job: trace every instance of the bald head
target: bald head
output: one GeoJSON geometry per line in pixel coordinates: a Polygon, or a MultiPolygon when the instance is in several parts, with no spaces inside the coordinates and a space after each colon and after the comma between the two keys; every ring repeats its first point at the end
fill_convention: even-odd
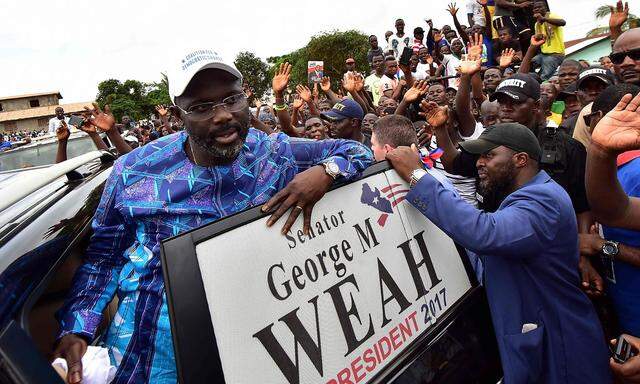
{"type": "Polygon", "coordinates": [[[626,53],[640,48],[640,29],[635,28],[626,31],[615,41],[610,58],[614,65],[614,70],[619,79],[625,83],[640,85],[640,60],[635,60],[626,53]]]}

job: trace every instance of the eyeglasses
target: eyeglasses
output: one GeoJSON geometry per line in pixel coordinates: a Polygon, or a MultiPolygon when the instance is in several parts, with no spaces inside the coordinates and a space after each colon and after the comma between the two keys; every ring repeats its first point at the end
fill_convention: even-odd
{"type": "Polygon", "coordinates": [[[638,49],[632,49],[632,50],[614,53],[612,53],[609,57],[612,63],[618,65],[622,63],[626,57],[628,57],[635,61],[636,61],[640,60],[640,48],[636,48],[638,49]]]}
{"type": "Polygon", "coordinates": [[[596,110],[598,111],[594,111],[588,114],[583,116],[584,121],[587,126],[587,127],[591,127],[591,123],[593,118],[597,116],[597,117],[601,117],[602,115],[602,111],[596,110]]]}
{"type": "Polygon", "coordinates": [[[178,107],[185,115],[196,121],[200,121],[209,119],[213,117],[218,107],[222,107],[229,112],[238,112],[247,106],[247,97],[245,93],[240,93],[224,98],[221,103],[210,102],[198,104],[191,106],[186,110],[178,107]]]}

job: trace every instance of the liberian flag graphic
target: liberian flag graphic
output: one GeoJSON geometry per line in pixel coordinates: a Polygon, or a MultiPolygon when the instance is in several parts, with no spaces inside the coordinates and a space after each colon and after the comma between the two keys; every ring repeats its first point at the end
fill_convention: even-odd
{"type": "Polygon", "coordinates": [[[372,190],[368,183],[364,183],[362,187],[361,203],[365,204],[382,212],[377,221],[380,226],[384,227],[389,214],[393,214],[393,208],[401,202],[405,200],[406,195],[409,191],[409,189],[403,189],[403,184],[393,184],[381,189],[376,188],[372,190]],[[393,202],[389,200],[393,198],[393,202]]]}

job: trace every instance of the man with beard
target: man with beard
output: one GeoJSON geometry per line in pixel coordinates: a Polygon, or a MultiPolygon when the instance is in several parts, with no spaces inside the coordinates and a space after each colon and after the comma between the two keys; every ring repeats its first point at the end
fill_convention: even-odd
{"type": "MultiPolygon", "coordinates": [[[[354,178],[373,161],[369,148],[350,141],[314,141],[290,138],[284,134],[267,135],[249,127],[250,115],[248,101],[242,89],[242,76],[232,63],[225,61],[212,49],[187,51],[171,63],[172,67],[168,72],[170,97],[175,105],[174,111],[185,124],[185,130],[157,140],[151,145],[143,146],[118,159],[107,182],[93,222],[93,235],[82,265],[77,271],[69,297],[59,314],[61,328],[55,355],[67,359],[69,383],[79,383],[82,379],[82,358],[102,319],[102,312],[117,292],[120,301],[116,319],[107,332],[105,342],[113,365],[118,367],[114,383],[176,383],[177,377],[160,258],[160,241],[251,207],[265,203],[263,212],[277,207],[266,224],[271,226],[292,207],[291,213],[281,232],[286,233],[302,212],[304,217],[304,231],[309,232],[312,207],[329,188],[335,178],[354,178]]],[[[116,124],[113,116],[95,108],[91,122],[103,130],[116,124]]],[[[287,82],[288,73],[278,72],[273,83],[287,82]]]]}
{"type": "Polygon", "coordinates": [[[534,134],[525,126],[514,123],[491,126],[478,139],[462,143],[463,149],[479,157],[476,164],[481,179],[480,188],[502,198],[496,213],[484,212],[466,203],[425,172],[415,147],[399,147],[385,156],[400,176],[410,184],[411,191],[405,197],[411,204],[456,242],[480,258],[484,263],[483,278],[500,353],[505,383],[610,383],[611,379],[607,364],[608,352],[596,313],[588,298],[579,288],[577,226],[571,202],[566,192],[538,167],[542,150],[534,134]]]}
{"type": "Polygon", "coordinates": [[[363,109],[358,103],[351,99],[346,98],[335,104],[329,112],[321,113],[321,118],[329,124],[329,137],[336,139],[347,139],[356,141],[362,143],[370,148],[371,144],[370,139],[370,135],[366,135],[362,133],[361,125],[364,115],[363,109]]]}

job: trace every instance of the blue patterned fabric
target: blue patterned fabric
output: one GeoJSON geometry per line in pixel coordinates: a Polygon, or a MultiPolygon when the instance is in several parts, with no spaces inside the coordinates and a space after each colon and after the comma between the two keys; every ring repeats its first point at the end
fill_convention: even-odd
{"type": "Polygon", "coordinates": [[[191,163],[183,149],[187,134],[181,132],[168,136],[137,149],[117,160],[109,177],[92,225],[94,233],[83,264],[76,274],[69,298],[58,314],[61,330],[59,338],[72,332],[93,340],[104,310],[117,292],[120,301],[118,310],[107,333],[105,343],[118,370],[114,383],[176,383],[176,373],[160,256],[160,244],[162,240],[265,202],[291,181],[296,174],[322,162],[333,161],[339,166],[342,176],[349,179],[357,177],[374,160],[371,151],[359,143],[346,140],[315,141],[291,138],[283,134],[268,135],[250,128],[245,145],[235,161],[228,165],[206,168],[191,163]]]}

